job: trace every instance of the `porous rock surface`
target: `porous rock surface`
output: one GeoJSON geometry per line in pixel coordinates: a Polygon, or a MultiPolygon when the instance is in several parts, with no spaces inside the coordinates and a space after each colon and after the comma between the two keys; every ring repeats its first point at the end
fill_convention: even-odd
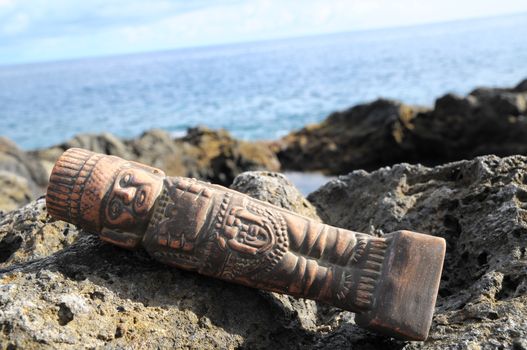
{"type": "Polygon", "coordinates": [[[56,221],[47,215],[44,198],[42,197],[21,208],[0,215],[0,269],[34,260],[42,259],[68,246],[77,240],[78,236],[78,230],[72,225],[62,221],[56,221]]]}
{"type": "MultiPolygon", "coordinates": [[[[85,232],[80,232],[71,225],[51,219],[46,213],[44,200],[41,198],[24,207],[3,215],[0,219],[0,248],[1,252],[0,281],[0,348],[21,349],[32,348],[67,349],[90,348],[181,348],[203,349],[266,348],[275,346],[293,348],[316,342],[319,327],[327,333],[328,323],[321,324],[315,303],[235,285],[161,265],[141,251],[131,252],[114,247],[85,232]]],[[[297,194],[292,198],[301,200],[301,205],[282,199],[281,203],[289,208],[304,208],[305,201],[285,178],[269,175],[283,193],[297,194]]]]}
{"type": "MultiPolygon", "coordinates": [[[[377,335],[357,327],[353,321],[353,314],[309,301],[255,290],[163,266],[150,258],[142,251],[129,252],[101,242],[95,237],[47,218],[42,199],[0,217],[0,248],[9,247],[9,254],[2,254],[3,265],[0,269],[0,345],[12,348],[204,348],[393,349],[527,349],[527,222],[527,158],[519,156],[504,158],[489,156],[432,168],[402,164],[372,172],[357,171],[332,181],[309,196],[321,219],[330,224],[377,235],[400,229],[410,229],[444,237],[447,241],[447,256],[435,315],[429,339],[424,342],[406,342],[377,335]],[[47,238],[54,243],[44,247],[47,238]],[[12,237],[20,237],[14,246],[12,237]]],[[[295,193],[281,175],[249,173],[234,181],[233,188],[289,208],[302,208],[304,204],[285,202],[280,193],[295,193]]]]}
{"type": "Polygon", "coordinates": [[[318,210],[318,214],[326,223],[354,230],[384,233],[405,229],[432,234],[445,238],[447,242],[447,252],[433,324],[428,340],[423,343],[410,343],[404,348],[413,349],[510,349],[527,349],[527,158],[522,156],[499,158],[495,156],[485,156],[469,161],[461,161],[432,168],[402,164],[380,169],[371,173],[356,171],[332,181],[307,197],[318,210]]]}
{"type": "Polygon", "coordinates": [[[252,197],[295,212],[307,217],[320,221],[315,208],[300,192],[286,176],[280,173],[264,171],[255,171],[251,172],[245,172],[236,177],[231,187],[236,190],[252,197]]]}

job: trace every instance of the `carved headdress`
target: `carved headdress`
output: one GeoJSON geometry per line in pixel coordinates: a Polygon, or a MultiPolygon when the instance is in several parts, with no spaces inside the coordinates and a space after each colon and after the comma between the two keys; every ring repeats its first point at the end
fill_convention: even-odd
{"type": "Polygon", "coordinates": [[[129,163],[121,158],[99,154],[82,149],[72,148],[62,154],[56,163],[52,171],[46,196],[47,210],[54,217],[78,225],[92,231],[101,231],[102,225],[101,204],[119,169],[129,163]]]}

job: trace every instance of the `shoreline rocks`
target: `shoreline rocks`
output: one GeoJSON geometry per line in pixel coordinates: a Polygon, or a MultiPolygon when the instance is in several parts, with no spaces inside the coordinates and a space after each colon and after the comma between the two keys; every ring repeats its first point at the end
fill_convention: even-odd
{"type": "Polygon", "coordinates": [[[382,99],[356,106],[344,111],[333,113],[322,122],[291,133],[273,144],[275,150],[284,170],[317,171],[335,175],[344,174],[357,169],[371,170],[403,162],[418,163],[433,165],[489,154],[504,156],[527,153],[527,79],[512,88],[479,88],[464,97],[448,94],[437,99],[433,109],[406,105],[400,102],[382,99]]]}
{"type": "Polygon", "coordinates": [[[163,169],[168,175],[194,177],[220,184],[227,186],[231,184],[234,177],[244,171],[255,170],[265,170],[276,171],[280,169],[280,164],[268,146],[262,143],[252,143],[234,139],[226,130],[212,130],[205,127],[197,127],[188,129],[187,135],[181,138],[172,138],[166,131],[159,129],[152,129],[133,139],[122,140],[109,133],[99,134],[81,134],[62,144],[46,149],[34,151],[30,153],[43,161],[49,171],[56,160],[67,148],[78,147],[105,154],[113,155],[130,160],[136,161],[163,169]]]}
{"type": "Polygon", "coordinates": [[[408,140],[408,135],[413,127],[412,122],[419,110],[395,101],[380,99],[371,103],[355,106],[346,111],[333,113],[319,124],[311,125],[285,136],[278,144],[277,155],[284,169],[302,171],[320,171],[327,174],[343,174],[357,168],[373,169],[392,162],[403,161],[414,153],[413,146],[408,140]]]}
{"type": "Polygon", "coordinates": [[[341,175],[357,169],[373,170],[383,166],[404,162],[425,164],[431,166],[488,154],[504,156],[527,153],[527,79],[512,88],[477,88],[465,97],[447,94],[437,99],[433,108],[410,106],[397,101],[382,99],[352,107],[347,110],[333,113],[320,123],[307,126],[276,141],[265,142],[236,140],[226,130],[212,130],[205,127],[189,128],[185,137],[173,138],[164,130],[152,129],[133,139],[121,139],[109,133],[95,134],[80,134],[62,144],[44,149],[25,152],[5,138],[0,138],[0,171],[12,172],[16,177],[2,172],[0,179],[0,210],[11,210],[42,194],[47,184],[47,178],[55,161],[63,151],[71,147],[79,147],[144,163],[164,169],[168,175],[193,177],[228,186],[237,175],[245,171],[280,171],[318,172],[328,175],[341,175]]]}
{"type": "Polygon", "coordinates": [[[28,203],[33,199],[43,193],[48,180],[48,175],[38,159],[32,155],[21,150],[12,142],[6,138],[0,136],[0,211],[10,211],[28,203]]]}

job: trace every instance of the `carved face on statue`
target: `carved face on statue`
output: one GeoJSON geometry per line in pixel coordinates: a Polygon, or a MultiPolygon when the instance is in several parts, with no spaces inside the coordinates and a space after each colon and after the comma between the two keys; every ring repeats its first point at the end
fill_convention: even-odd
{"type": "Polygon", "coordinates": [[[156,199],[160,192],[162,185],[162,181],[159,181],[159,176],[148,171],[142,168],[132,166],[120,169],[116,176],[112,186],[108,192],[104,207],[104,216],[105,214],[104,226],[108,228],[116,228],[121,230],[134,232],[138,230],[144,230],[147,223],[156,199]]]}
{"type": "Polygon", "coordinates": [[[57,161],[50,177],[50,182],[46,196],[48,211],[54,217],[73,223],[86,230],[99,234],[102,239],[126,248],[134,248],[138,246],[151,216],[157,198],[161,192],[165,175],[161,170],[151,167],[112,156],[94,153],[86,150],[73,148],[66,151],[57,161]]]}
{"type": "Polygon", "coordinates": [[[220,246],[224,247],[227,245],[238,252],[252,255],[266,251],[270,249],[274,243],[274,238],[271,227],[265,218],[260,216],[240,207],[232,208],[227,218],[223,237],[219,237],[220,246]]]}

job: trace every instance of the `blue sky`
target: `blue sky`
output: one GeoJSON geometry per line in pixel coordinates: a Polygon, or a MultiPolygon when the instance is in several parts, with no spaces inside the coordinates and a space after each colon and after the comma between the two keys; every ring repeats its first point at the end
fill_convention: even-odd
{"type": "Polygon", "coordinates": [[[257,0],[247,1],[225,0],[8,0],[0,0],[0,64],[22,63],[151,51],[177,48],[259,40],[408,25],[527,12],[527,0],[343,0],[257,0]]]}

